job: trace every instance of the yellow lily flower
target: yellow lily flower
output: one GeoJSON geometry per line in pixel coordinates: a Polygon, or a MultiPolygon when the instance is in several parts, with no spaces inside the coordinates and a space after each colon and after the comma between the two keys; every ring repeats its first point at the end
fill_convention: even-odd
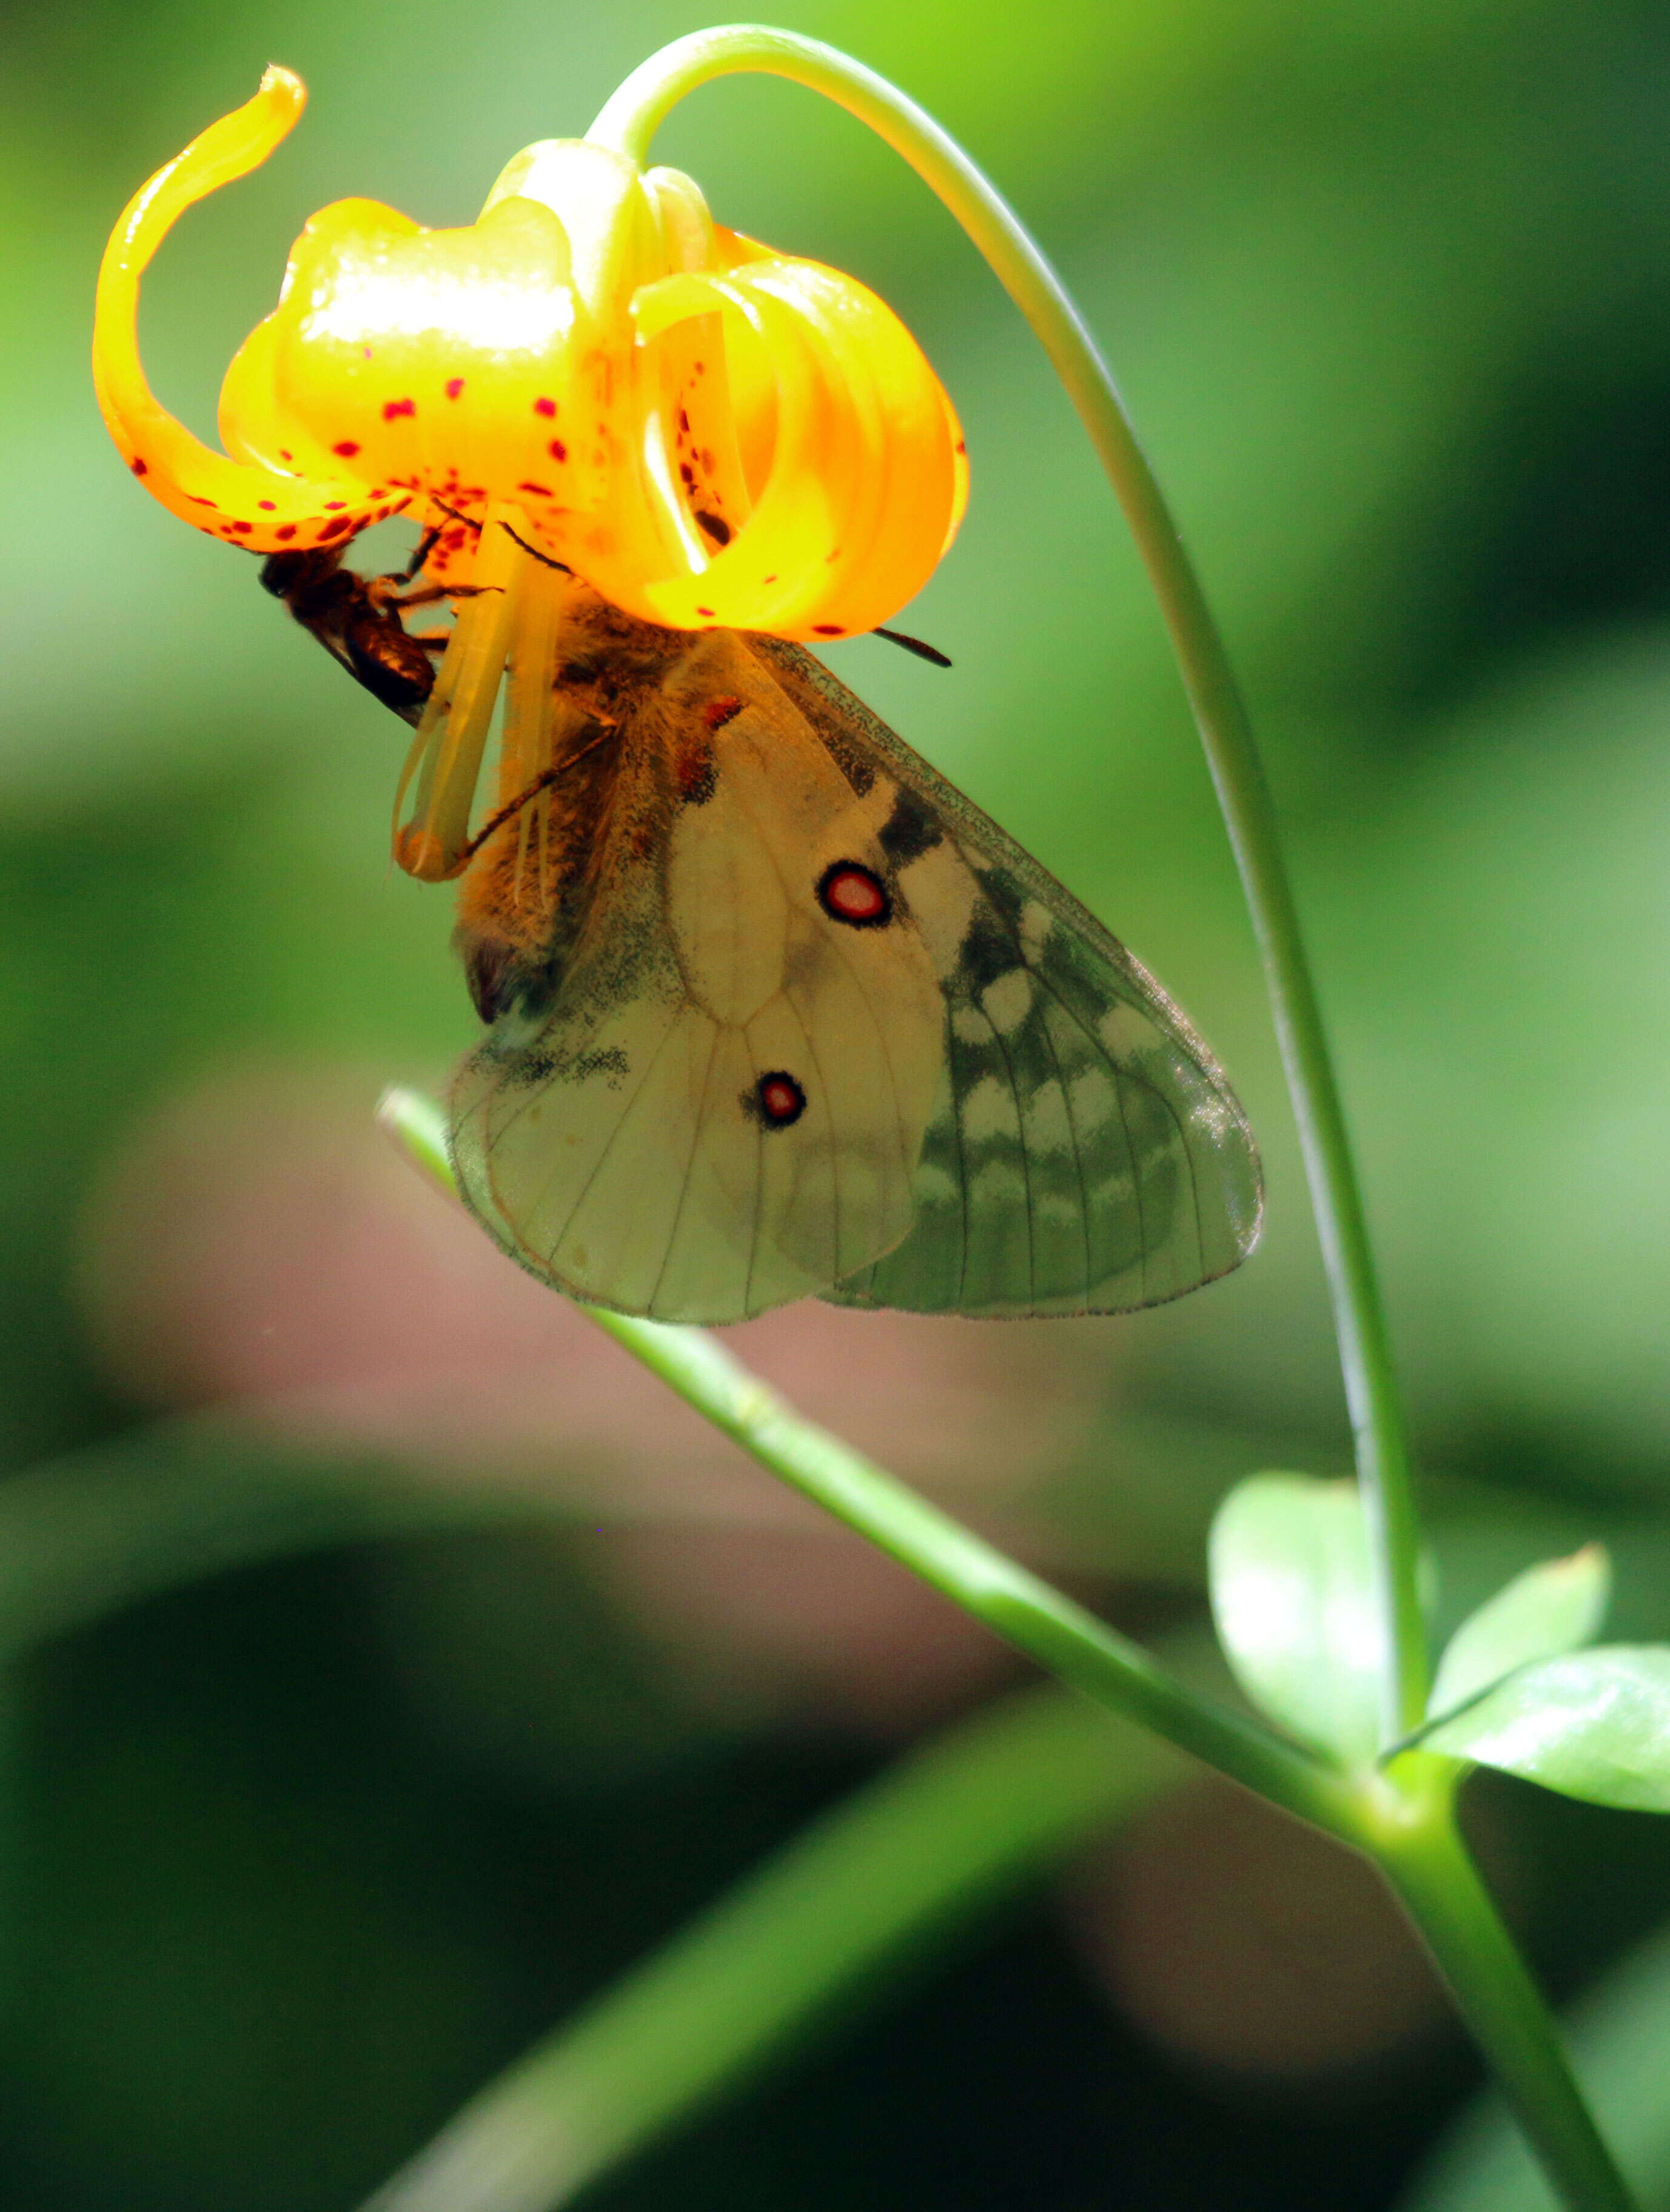
{"type": "MultiPolygon", "coordinates": [[[[491,592],[465,603],[442,676],[448,782],[471,785],[501,672],[550,629],[547,599],[568,568],[630,616],[668,628],[744,628],[805,640],[851,635],[881,623],[920,587],[956,531],[966,495],[966,467],[956,415],[919,348],[887,305],[850,276],[766,248],[715,225],[692,180],[584,140],[541,142],[507,164],[474,226],[434,231],[374,201],[341,200],[313,216],[294,248],[276,310],[246,339],[223,380],[218,454],[162,409],[147,386],[135,336],[139,278],[184,209],[262,162],[299,119],[307,92],[292,72],[269,68],[253,100],[213,125],[135,195],[112,238],[100,273],[95,322],[94,380],[107,428],[134,472],[164,505],[199,528],[259,554],[335,545],[401,508],[445,528],[428,568],[491,592]]],[[[463,836],[454,827],[446,851],[397,848],[404,864],[427,876],[455,872],[463,836]]]]}

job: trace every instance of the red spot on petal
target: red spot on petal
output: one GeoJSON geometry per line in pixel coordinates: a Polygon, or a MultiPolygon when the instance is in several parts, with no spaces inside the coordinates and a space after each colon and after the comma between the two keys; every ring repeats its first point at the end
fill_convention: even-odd
{"type": "Polygon", "coordinates": [[[518,489],[540,497],[550,498],[554,496],[550,489],[536,483],[524,481],[517,485],[518,489]]]}
{"type": "Polygon", "coordinates": [[[709,607],[699,606],[694,610],[698,616],[713,620],[715,617],[715,611],[709,607]]]}
{"type": "Polygon", "coordinates": [[[137,477],[144,477],[148,472],[148,465],[143,458],[136,457],[130,465],[132,472],[137,477]]]}
{"type": "Polygon", "coordinates": [[[237,534],[248,534],[252,531],[253,526],[250,521],[244,520],[234,520],[230,526],[231,530],[237,534]]]}
{"type": "Polygon", "coordinates": [[[331,450],[336,455],[344,458],[350,458],[357,454],[361,449],[357,441],[344,440],[333,445],[331,450]]]}
{"type": "Polygon", "coordinates": [[[560,440],[552,440],[548,449],[551,457],[560,463],[565,463],[568,457],[568,450],[563,441],[560,440]]]}
{"type": "Polygon", "coordinates": [[[276,512],[276,503],[268,500],[262,500],[258,502],[258,506],[260,510],[265,512],[276,512]]]}
{"type": "Polygon", "coordinates": [[[192,503],[199,504],[210,508],[218,510],[218,502],[204,495],[189,495],[192,503]]]}
{"type": "Polygon", "coordinates": [[[318,532],[317,542],[322,544],[353,528],[352,516],[342,515],[325,526],[318,532]]]}
{"type": "Polygon", "coordinates": [[[275,537],[281,541],[288,542],[296,535],[296,526],[292,523],[277,527],[275,532],[275,537]]]}
{"type": "Polygon", "coordinates": [[[777,574],[774,573],[765,576],[761,580],[763,585],[770,585],[778,580],[777,574]]]}
{"type": "Polygon", "coordinates": [[[447,380],[445,388],[446,396],[452,400],[456,400],[465,389],[466,380],[460,377],[454,377],[447,380]]]}
{"type": "Polygon", "coordinates": [[[844,634],[841,626],[824,624],[814,626],[814,634],[821,636],[835,637],[844,634]]]}
{"type": "Polygon", "coordinates": [[[386,402],[381,411],[384,422],[390,422],[400,417],[415,416],[416,411],[415,401],[410,397],[386,402]]]}
{"type": "Polygon", "coordinates": [[[329,513],[340,512],[347,507],[348,502],[333,501],[325,503],[324,511],[329,513]]]}
{"type": "Polygon", "coordinates": [[[548,418],[554,416],[556,411],[556,403],[553,398],[547,397],[539,397],[535,398],[532,404],[533,410],[536,414],[548,418]]]}

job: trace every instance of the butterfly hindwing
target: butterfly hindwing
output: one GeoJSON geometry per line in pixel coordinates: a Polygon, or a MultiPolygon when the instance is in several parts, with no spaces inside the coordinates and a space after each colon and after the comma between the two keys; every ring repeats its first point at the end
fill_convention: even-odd
{"type": "Polygon", "coordinates": [[[664,688],[622,732],[618,775],[598,830],[589,896],[550,988],[507,1012],[461,1072],[452,1092],[453,1156],[466,1200],[515,1258],[575,1296],[662,1319],[727,1322],[830,1286],[900,1242],[915,1218],[914,1178],[940,1076],[944,1012],[926,945],[907,925],[871,927],[866,886],[887,882],[892,865],[847,777],[739,638],[715,631],[680,654],[664,688]]]}
{"type": "Polygon", "coordinates": [[[823,1291],[837,1303],[992,1315],[1121,1311],[1175,1297],[1234,1267],[1256,1241],[1262,1206],[1258,1158],[1244,1117],[1208,1049],[1148,973],[1042,868],[884,726],[811,656],[775,640],[749,642],[769,665],[865,806],[893,865],[898,896],[932,957],[944,1000],[941,1079],[916,1171],[913,1226],[895,1248],[823,1291]]]}

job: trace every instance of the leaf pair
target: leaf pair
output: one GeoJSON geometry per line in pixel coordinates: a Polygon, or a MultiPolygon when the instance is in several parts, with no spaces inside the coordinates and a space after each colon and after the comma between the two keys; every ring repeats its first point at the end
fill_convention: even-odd
{"type": "Polygon", "coordinates": [[[1670,1645],[1585,1648],[1598,1632],[1610,1596],[1611,1564],[1599,1544],[1527,1570],[1483,1604],[1456,1630],[1439,1662],[1424,1725],[1405,1742],[1383,1750],[1379,1729],[1381,1685],[1388,1662],[1363,1516],[1356,1486],[1279,1473],[1251,1476],[1226,1498],[1213,1526],[1210,1559],[1212,1601],[1220,1640],[1242,1690],[1260,1710],[1332,1763],[1356,1770],[1416,1745],[1462,1761],[1490,1765],[1572,1796],[1616,1806],[1670,1813],[1670,1645]]]}

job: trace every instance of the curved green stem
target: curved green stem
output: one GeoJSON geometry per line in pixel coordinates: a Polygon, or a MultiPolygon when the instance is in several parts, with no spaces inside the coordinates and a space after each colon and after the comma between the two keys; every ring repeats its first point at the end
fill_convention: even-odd
{"type": "Polygon", "coordinates": [[[490,2083],[362,2208],[362,2212],[554,2212],[602,2173],[776,2061],[848,1992],[902,1953],[921,1948],[1151,1797],[1172,1779],[1176,1764],[1161,1745],[1055,1690],[1030,1691],[957,1725],[835,1808],[490,2083]]]}
{"type": "Polygon", "coordinates": [[[1374,1854],[1424,1941],[1549,2180],[1573,2212],[1636,2212],[1636,2202],[1599,2130],[1572,2070],[1560,2032],[1479,1874],[1456,1826],[1450,1800],[1454,1771],[1432,1755],[1416,1753],[1398,1765],[1416,1770],[1429,1761],[1436,1779],[1436,1796],[1425,1804],[1418,1774],[1404,1780],[1394,1806],[1423,1808],[1418,1816],[1375,1837],[1374,1854]]]}
{"type": "Polygon", "coordinates": [[[1226,652],[1163,495],[1134,434],[1113,377],[1057,275],[993,185],[931,117],[874,73],[821,43],[766,26],[737,25],[702,31],[673,42],[635,70],[604,107],[588,136],[642,162],[657,125],[686,93],[726,73],[753,71],[780,76],[829,96],[874,131],[928,184],[978,246],[1035,331],[1072,398],[1126,514],[1165,618],[1217,787],[1259,941],[1327,1267],[1360,1478],[1375,1553],[1381,1607],[1388,1654],[1382,1734],[1389,1745],[1424,1718],[1429,1673],[1418,1576],[1418,1539],[1404,1420],[1348,1138],[1264,774],[1226,652]]]}

